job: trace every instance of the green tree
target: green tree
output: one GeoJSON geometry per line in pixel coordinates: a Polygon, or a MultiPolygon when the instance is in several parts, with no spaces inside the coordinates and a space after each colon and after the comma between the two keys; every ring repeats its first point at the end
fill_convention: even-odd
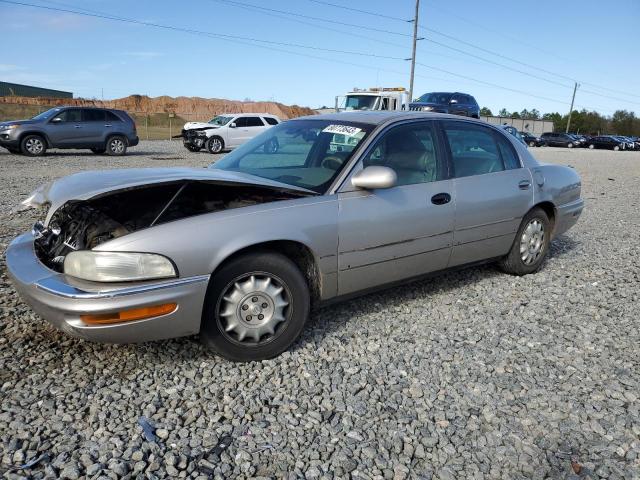
{"type": "Polygon", "coordinates": [[[530,117],[530,113],[526,108],[522,110],[519,115],[520,115],[521,118],[525,119],[529,119],[530,117]]]}
{"type": "Polygon", "coordinates": [[[616,110],[611,118],[611,127],[614,132],[622,135],[629,136],[639,135],[640,131],[640,120],[636,117],[634,112],[630,112],[626,110],[616,110]]]}
{"type": "Polygon", "coordinates": [[[481,116],[493,116],[492,111],[487,107],[482,107],[479,112],[481,116]]]}
{"type": "Polygon", "coordinates": [[[509,116],[512,118],[518,119],[521,118],[520,113],[513,111],[515,112],[512,112],[509,116]]]}
{"type": "Polygon", "coordinates": [[[503,108],[498,112],[498,116],[503,117],[509,117],[510,115],[506,108],[503,108]]]}
{"type": "Polygon", "coordinates": [[[537,109],[533,108],[533,109],[529,111],[529,118],[537,120],[540,119],[541,115],[539,111],[537,109]]]}

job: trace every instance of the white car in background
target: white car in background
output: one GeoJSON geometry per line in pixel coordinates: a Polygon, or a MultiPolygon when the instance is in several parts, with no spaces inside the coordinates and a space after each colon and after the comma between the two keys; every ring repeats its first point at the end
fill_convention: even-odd
{"type": "Polygon", "coordinates": [[[181,135],[185,146],[188,150],[196,152],[205,147],[211,154],[217,154],[224,150],[230,150],[246,142],[271,127],[280,123],[280,119],[274,115],[262,113],[243,113],[241,114],[224,114],[216,116],[208,122],[188,122],[184,125],[181,135]]]}

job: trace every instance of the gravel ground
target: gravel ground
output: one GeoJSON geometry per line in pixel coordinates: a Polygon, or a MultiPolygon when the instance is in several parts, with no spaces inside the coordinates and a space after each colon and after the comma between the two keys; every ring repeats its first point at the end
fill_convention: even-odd
{"type": "MultiPolygon", "coordinates": [[[[558,479],[581,478],[640,479],[640,199],[640,152],[613,152],[540,148],[533,151],[541,160],[573,165],[582,175],[586,209],[578,225],[552,244],[551,255],[541,272],[521,278],[501,274],[492,266],[471,268],[318,310],[297,346],[273,361],[237,365],[211,355],[192,338],[136,345],[102,345],[69,338],[42,321],[22,302],[8,282],[4,259],[0,260],[0,471],[5,477],[94,478],[140,477],[293,478],[558,479]],[[146,441],[137,420],[147,417],[159,441],[146,441]],[[10,470],[35,458],[41,461],[31,469],[10,470]],[[572,458],[584,467],[578,475],[570,468],[572,458]]],[[[37,185],[52,178],[87,169],[168,165],[205,166],[213,157],[204,153],[189,153],[177,142],[143,142],[126,157],[117,159],[74,152],[55,152],[40,160],[0,153],[0,246],[3,251],[12,238],[32,225],[34,214],[10,215],[10,209],[37,185]]]]}

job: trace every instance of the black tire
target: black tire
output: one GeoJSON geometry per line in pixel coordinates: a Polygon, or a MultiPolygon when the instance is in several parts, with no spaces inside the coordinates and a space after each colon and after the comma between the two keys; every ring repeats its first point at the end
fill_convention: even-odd
{"type": "MultiPolygon", "coordinates": [[[[221,356],[229,360],[242,362],[263,360],[275,357],[287,349],[300,335],[309,316],[310,302],[309,290],[305,277],[295,263],[285,256],[278,253],[265,251],[245,254],[232,259],[222,266],[214,275],[210,281],[206,295],[200,334],[203,343],[221,356]],[[234,285],[250,275],[269,275],[279,282],[287,296],[288,304],[283,312],[285,320],[278,323],[274,329],[275,333],[266,335],[258,340],[238,339],[234,331],[226,332],[224,327],[230,325],[224,319],[225,315],[219,315],[223,299],[234,285]]],[[[246,293],[248,303],[250,298],[257,293],[246,293]]],[[[238,300],[236,312],[241,312],[238,300]]],[[[232,321],[238,323],[237,317],[232,316],[232,321]]]]}
{"type": "Polygon", "coordinates": [[[42,136],[35,134],[25,135],[20,144],[21,148],[20,149],[23,154],[29,156],[35,157],[45,155],[47,147],[46,140],[42,136]]]}
{"type": "Polygon", "coordinates": [[[95,154],[104,154],[106,151],[106,149],[104,148],[91,148],[90,150],[95,154]]]}
{"type": "Polygon", "coordinates": [[[213,136],[207,140],[206,145],[207,150],[212,154],[217,154],[223,151],[225,146],[224,141],[221,137],[217,136],[213,136]]]}
{"type": "Polygon", "coordinates": [[[536,142],[532,141],[530,143],[529,141],[529,145],[530,147],[534,147],[536,146],[536,142]]]}
{"type": "Polygon", "coordinates": [[[202,147],[199,147],[191,145],[185,145],[188,150],[192,152],[196,153],[200,151],[202,147]]]}
{"type": "Polygon", "coordinates": [[[499,266],[507,273],[515,275],[524,275],[536,272],[542,264],[549,250],[551,231],[551,224],[547,215],[541,208],[535,207],[527,213],[523,219],[517,233],[512,246],[509,252],[504,258],[499,261],[499,266]],[[537,221],[542,224],[543,232],[543,237],[541,243],[541,249],[539,255],[530,263],[525,263],[522,257],[521,248],[521,244],[525,230],[533,221],[537,221]]]}
{"type": "Polygon", "coordinates": [[[106,153],[110,156],[122,156],[126,154],[127,148],[127,141],[125,137],[118,135],[113,135],[107,139],[106,146],[106,153]]]}

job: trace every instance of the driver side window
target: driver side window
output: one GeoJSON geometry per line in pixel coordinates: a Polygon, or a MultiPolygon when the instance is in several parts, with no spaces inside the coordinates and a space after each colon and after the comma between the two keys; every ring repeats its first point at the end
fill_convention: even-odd
{"type": "Polygon", "coordinates": [[[363,160],[363,167],[374,166],[383,166],[393,169],[398,177],[397,186],[432,182],[443,178],[441,161],[437,151],[436,135],[431,121],[422,123],[413,123],[396,127],[385,133],[377,142],[374,147],[363,160]]]}

